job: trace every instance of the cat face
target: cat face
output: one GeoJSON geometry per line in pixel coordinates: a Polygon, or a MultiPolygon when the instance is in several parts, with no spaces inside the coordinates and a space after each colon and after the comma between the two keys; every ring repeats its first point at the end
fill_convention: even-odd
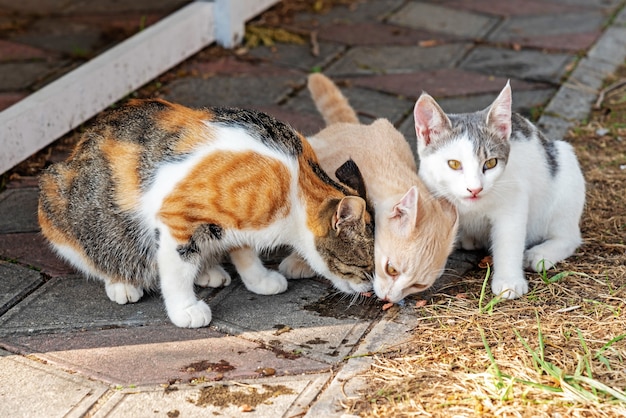
{"type": "Polygon", "coordinates": [[[446,115],[433,98],[424,93],[416,103],[414,113],[419,155],[421,160],[420,175],[433,192],[448,199],[461,209],[480,206],[490,193],[505,169],[510,148],[509,139],[511,132],[511,103],[510,88],[508,83],[493,104],[485,110],[479,112],[455,115],[446,115]]]}
{"type": "Polygon", "coordinates": [[[421,197],[417,187],[413,186],[391,209],[382,209],[377,215],[377,224],[375,244],[376,273],[374,283],[374,289],[377,296],[387,301],[398,302],[408,295],[426,290],[440,277],[444,270],[448,255],[452,250],[458,225],[456,209],[445,199],[436,199],[424,190],[421,197]]]}
{"type": "Polygon", "coordinates": [[[316,248],[326,263],[328,269],[333,275],[329,277],[338,289],[347,293],[364,292],[371,289],[371,278],[374,268],[374,221],[366,209],[366,204],[363,199],[355,196],[347,196],[337,203],[330,203],[331,211],[329,219],[331,227],[324,235],[316,238],[316,248]]]}

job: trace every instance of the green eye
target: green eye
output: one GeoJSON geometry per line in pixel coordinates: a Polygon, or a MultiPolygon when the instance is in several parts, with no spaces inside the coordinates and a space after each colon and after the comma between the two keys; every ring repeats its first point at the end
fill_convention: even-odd
{"type": "Polygon", "coordinates": [[[497,159],[495,158],[491,158],[484,163],[484,167],[483,167],[485,171],[494,168],[497,164],[497,159]]]}
{"type": "Polygon", "coordinates": [[[453,169],[454,170],[460,170],[462,166],[460,161],[456,160],[449,160],[448,163],[449,167],[453,169]]]}

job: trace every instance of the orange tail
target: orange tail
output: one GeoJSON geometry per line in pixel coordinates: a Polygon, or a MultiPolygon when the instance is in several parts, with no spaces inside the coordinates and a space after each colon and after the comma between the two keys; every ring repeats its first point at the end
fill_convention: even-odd
{"type": "Polygon", "coordinates": [[[308,76],[308,88],[311,94],[313,100],[318,110],[324,119],[325,123],[328,125],[341,122],[358,124],[359,121],[355,111],[350,105],[348,101],[335,84],[327,77],[319,73],[314,73],[308,76]]]}

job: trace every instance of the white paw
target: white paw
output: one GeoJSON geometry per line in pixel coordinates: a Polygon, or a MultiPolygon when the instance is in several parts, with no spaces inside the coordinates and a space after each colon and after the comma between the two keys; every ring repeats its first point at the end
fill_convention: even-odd
{"type": "Polygon", "coordinates": [[[173,324],[179,327],[186,328],[195,328],[207,326],[211,322],[212,316],[210,307],[203,301],[198,300],[193,304],[182,309],[176,308],[177,309],[168,308],[168,315],[173,324]]]}
{"type": "Polygon", "coordinates": [[[543,255],[536,252],[535,253],[532,249],[525,252],[524,259],[524,267],[533,271],[537,272],[541,272],[553,268],[555,264],[549,260],[545,259],[543,255]]]}
{"type": "Polygon", "coordinates": [[[288,256],[281,262],[279,266],[279,270],[285,277],[293,279],[314,277],[317,274],[311,268],[307,262],[301,257],[295,253],[293,253],[288,256]]]}
{"type": "Polygon", "coordinates": [[[529,292],[528,283],[522,274],[518,277],[513,277],[509,275],[505,277],[501,277],[496,273],[493,277],[491,285],[492,291],[496,296],[499,296],[505,299],[514,299],[520,297],[529,292]]]}
{"type": "Polygon", "coordinates": [[[133,303],[138,301],[143,295],[143,289],[140,287],[135,287],[130,284],[122,282],[106,282],[105,287],[106,293],[110,300],[119,304],[133,303]]]}
{"type": "Polygon", "coordinates": [[[228,286],[231,282],[231,277],[228,272],[219,265],[217,265],[207,269],[196,277],[194,283],[202,287],[208,287],[215,288],[223,286],[228,286]]]}
{"type": "Polygon", "coordinates": [[[254,293],[264,295],[271,295],[281,293],[287,290],[288,286],[287,280],[281,273],[271,270],[266,270],[263,275],[256,275],[252,278],[242,278],[245,285],[248,290],[254,293]]]}

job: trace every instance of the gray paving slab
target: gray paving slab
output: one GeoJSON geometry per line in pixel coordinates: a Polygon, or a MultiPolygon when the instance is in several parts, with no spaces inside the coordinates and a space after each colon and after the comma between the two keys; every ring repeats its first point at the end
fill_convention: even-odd
{"type": "Polygon", "coordinates": [[[554,83],[558,83],[567,70],[568,66],[574,62],[576,58],[573,54],[549,53],[543,51],[527,50],[516,51],[509,49],[480,46],[473,49],[461,63],[459,68],[500,76],[554,83]]]}
{"type": "Polygon", "coordinates": [[[245,76],[236,77],[226,76],[218,76],[207,78],[188,77],[175,80],[164,89],[164,98],[192,107],[223,106],[256,107],[260,105],[275,104],[290,94],[294,87],[305,85],[305,74],[299,77],[293,76],[269,76],[265,77],[245,76]]]}
{"type": "Polygon", "coordinates": [[[34,85],[39,80],[49,76],[59,69],[60,65],[59,63],[44,61],[19,61],[15,62],[8,62],[0,63],[0,72],[3,76],[0,79],[0,90],[18,90],[27,89],[34,85]]]}
{"type": "Polygon", "coordinates": [[[0,416],[7,417],[34,417],[38,416],[55,417],[82,417],[98,400],[108,389],[106,385],[64,372],[51,366],[17,356],[0,350],[0,402],[0,416]]]}
{"type": "Polygon", "coordinates": [[[314,359],[332,364],[339,363],[352,349],[372,322],[379,316],[381,304],[371,298],[354,304],[351,298],[344,295],[336,295],[327,283],[309,279],[290,281],[288,291],[278,295],[266,296],[252,294],[241,285],[231,286],[219,293],[211,303],[213,314],[212,326],[222,332],[241,336],[252,340],[265,342],[269,346],[289,352],[297,352],[314,359]]]}
{"type": "Polygon", "coordinates": [[[551,15],[515,16],[505,21],[492,32],[488,35],[487,39],[494,42],[521,41],[526,37],[572,34],[596,31],[603,25],[606,19],[602,12],[598,11],[585,11],[587,12],[563,13],[551,15]]]}
{"type": "Polygon", "coordinates": [[[256,48],[250,49],[249,54],[252,57],[269,60],[274,63],[280,65],[284,65],[291,68],[296,68],[306,72],[310,72],[326,66],[340,55],[345,50],[344,46],[336,43],[328,42],[318,42],[318,51],[316,56],[311,49],[297,44],[286,44],[278,43],[273,46],[261,46],[256,48]]]}
{"type": "Polygon", "coordinates": [[[52,277],[66,276],[75,274],[74,270],[67,264],[54,254],[41,233],[37,232],[28,233],[20,232],[18,233],[0,234],[0,258],[13,261],[25,266],[31,267],[40,271],[46,275],[52,277]]]}
{"type": "Polygon", "coordinates": [[[411,27],[419,29],[425,29],[434,32],[442,32],[470,39],[479,38],[487,34],[499,21],[499,19],[484,15],[461,10],[457,10],[439,5],[421,2],[408,2],[387,20],[394,24],[411,27]]]}
{"type": "Polygon", "coordinates": [[[82,57],[87,56],[102,45],[103,36],[100,29],[94,26],[69,20],[65,20],[62,25],[58,25],[58,18],[44,18],[36,20],[29,28],[29,32],[19,33],[10,38],[14,41],[22,43],[42,49],[82,57]]]}
{"type": "Polygon", "coordinates": [[[145,296],[137,303],[133,304],[119,305],[109,300],[105,293],[103,284],[94,280],[87,280],[81,277],[57,278],[50,280],[0,318],[0,335],[27,334],[54,331],[88,329],[117,326],[139,326],[149,324],[163,324],[169,322],[160,296],[145,296]]]}
{"type": "Polygon", "coordinates": [[[44,281],[40,273],[31,269],[0,260],[0,316],[10,309],[38,287],[42,285],[44,281]]]}
{"type": "Polygon", "coordinates": [[[38,191],[37,187],[36,188],[10,189],[0,193],[0,234],[19,232],[35,232],[39,231],[39,227],[37,219],[38,191]]]}
{"type": "Polygon", "coordinates": [[[299,13],[294,18],[294,23],[308,27],[316,27],[336,23],[352,22],[375,21],[382,21],[401,6],[406,1],[402,0],[378,0],[365,3],[356,2],[348,6],[339,5],[335,7],[328,13],[299,13]]]}
{"type": "Polygon", "coordinates": [[[261,418],[296,417],[304,414],[308,406],[312,402],[329,378],[329,374],[313,375],[232,381],[227,381],[209,384],[185,385],[175,385],[164,387],[140,387],[117,390],[105,403],[91,411],[94,418],[113,417],[129,418],[149,415],[162,416],[199,417],[216,416],[228,418],[238,418],[242,417],[261,418]],[[247,405],[252,409],[244,413],[241,405],[247,405]]]}
{"type": "Polygon", "coordinates": [[[65,8],[66,13],[78,14],[97,13],[101,14],[103,13],[108,14],[115,13],[132,12],[151,11],[149,12],[159,11],[172,12],[193,0],[160,0],[156,2],[153,0],[134,0],[131,2],[122,1],[108,2],[102,2],[82,1],[74,2],[65,8]]]}
{"type": "Polygon", "coordinates": [[[453,66],[473,45],[466,43],[458,43],[456,44],[446,44],[427,48],[418,46],[384,46],[380,47],[370,46],[359,46],[351,48],[344,56],[325,70],[325,73],[331,76],[347,76],[377,74],[393,74],[410,73],[422,70],[426,70],[453,66]]]}

